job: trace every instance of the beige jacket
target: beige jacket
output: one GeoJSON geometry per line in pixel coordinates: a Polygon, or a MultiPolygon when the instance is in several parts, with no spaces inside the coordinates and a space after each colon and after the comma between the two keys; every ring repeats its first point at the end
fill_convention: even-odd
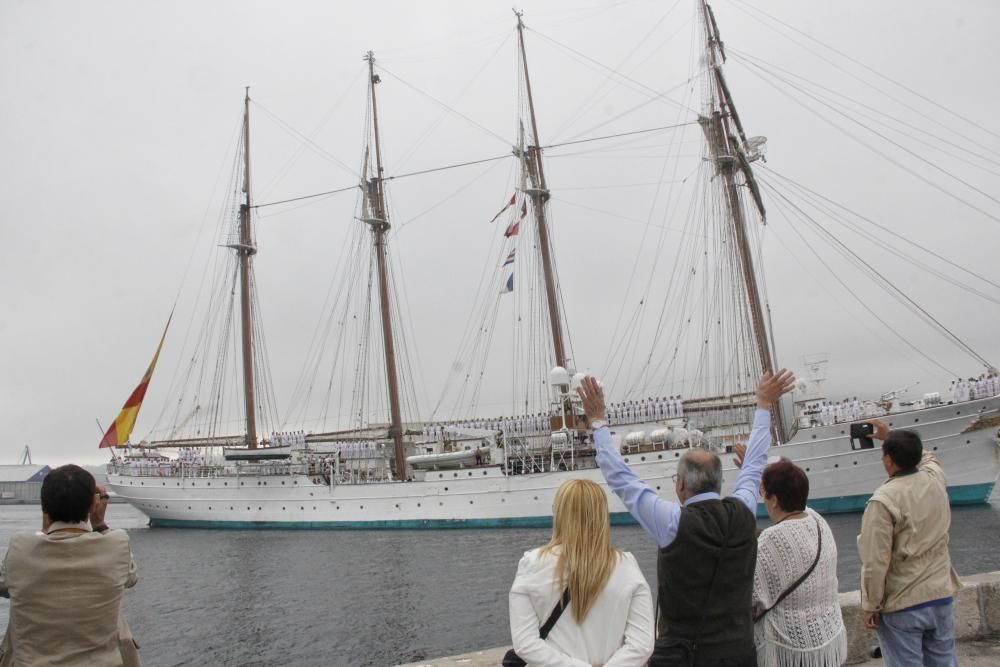
{"type": "Polygon", "coordinates": [[[861,580],[862,608],[866,611],[893,612],[933,600],[951,596],[960,589],[961,584],[951,564],[949,549],[950,510],[944,473],[935,455],[925,452],[915,473],[893,476],[879,487],[868,502],[863,516],[861,532],[857,539],[859,553],[862,561],[861,580]]]}
{"type": "Polygon", "coordinates": [[[25,667],[37,665],[78,665],[90,667],[115,667],[138,664],[138,655],[120,609],[123,590],[136,584],[137,576],[127,534],[119,529],[103,533],[56,532],[47,535],[40,532],[23,532],[13,536],[0,570],[0,596],[10,597],[10,618],[6,636],[0,651],[0,667],[25,667]]]}

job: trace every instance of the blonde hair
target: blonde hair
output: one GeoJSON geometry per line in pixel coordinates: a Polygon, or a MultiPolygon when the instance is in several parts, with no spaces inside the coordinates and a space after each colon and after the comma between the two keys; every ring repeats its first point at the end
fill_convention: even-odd
{"type": "Polygon", "coordinates": [[[604,490],[597,484],[584,478],[565,481],[557,490],[553,505],[553,529],[552,540],[541,549],[542,554],[549,552],[558,553],[556,575],[560,592],[568,586],[570,590],[572,611],[576,622],[582,622],[607,583],[618,561],[618,552],[611,546],[609,515],[607,500],[604,490]]]}

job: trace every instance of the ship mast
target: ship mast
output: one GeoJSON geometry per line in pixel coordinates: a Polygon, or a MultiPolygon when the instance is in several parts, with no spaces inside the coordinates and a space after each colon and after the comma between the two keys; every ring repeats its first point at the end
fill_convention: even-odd
{"type": "MultiPolygon", "coordinates": [[[[745,217],[736,176],[737,172],[741,173],[763,221],[765,212],[759,189],[750,164],[756,157],[748,142],[723,74],[722,65],[725,61],[725,53],[712,10],[706,1],[702,0],[701,8],[706,37],[707,62],[710,68],[711,116],[698,118],[725,191],[725,203],[734,227],[738,256],[745,289],[752,330],[763,372],[775,372],[773,348],[764,319],[765,315],[756,276],[745,217]]],[[[772,431],[779,443],[786,440],[780,402],[776,402],[773,407],[772,431]]]]}
{"type": "Polygon", "coordinates": [[[375,175],[366,182],[365,189],[367,206],[365,221],[372,229],[377,265],[383,343],[390,409],[390,424],[388,435],[393,439],[396,479],[405,480],[407,476],[395,351],[392,324],[385,237],[390,226],[386,204],[375,85],[381,81],[374,71],[375,56],[370,50],[364,58],[368,63],[375,156],[375,175]]]}
{"type": "Polygon", "coordinates": [[[524,43],[522,13],[515,11],[518,21],[517,25],[520,55],[530,116],[532,136],[532,144],[523,149],[522,158],[523,167],[526,171],[530,185],[525,191],[531,198],[536,222],[550,324],[553,341],[556,365],[566,368],[569,361],[566,354],[563,338],[562,325],[552,258],[552,251],[545,211],[546,204],[550,197],[546,182],[542,160],[542,152],[540,144],[524,43]]]}
{"type": "Polygon", "coordinates": [[[238,254],[240,266],[240,295],[242,338],[242,353],[244,384],[244,397],[246,421],[246,444],[248,448],[257,448],[257,442],[253,354],[251,260],[257,251],[253,241],[251,213],[251,192],[249,126],[249,87],[247,87],[245,97],[245,110],[243,128],[244,177],[243,190],[245,196],[239,210],[239,243],[232,246],[238,254]]]}

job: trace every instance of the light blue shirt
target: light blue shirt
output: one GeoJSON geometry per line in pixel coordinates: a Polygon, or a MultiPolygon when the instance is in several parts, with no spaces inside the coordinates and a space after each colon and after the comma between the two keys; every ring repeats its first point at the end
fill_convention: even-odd
{"type": "MultiPolygon", "coordinates": [[[[619,449],[615,444],[607,427],[602,427],[593,433],[597,451],[596,460],[609,486],[636,520],[661,548],[668,546],[676,537],[681,514],[681,504],[663,499],[631,470],[622,457],[619,449]]],[[[744,461],[731,496],[742,502],[755,514],[759,498],[759,484],[771,444],[769,411],[758,408],[755,412],[753,425],[744,461]]],[[[717,493],[709,492],[693,496],[686,501],[686,505],[720,497],[717,493]]]]}

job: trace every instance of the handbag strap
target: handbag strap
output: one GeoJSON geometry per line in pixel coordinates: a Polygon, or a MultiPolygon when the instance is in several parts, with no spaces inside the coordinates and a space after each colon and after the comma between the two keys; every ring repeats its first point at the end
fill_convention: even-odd
{"type": "Polygon", "coordinates": [[[762,618],[793,592],[808,578],[815,568],[820,557],[822,546],[822,530],[818,520],[816,520],[818,539],[818,543],[816,557],[806,572],[801,576],[780,594],[773,604],[761,612],[754,615],[753,620],[755,623],[762,618]]]}
{"type": "Polygon", "coordinates": [[[570,588],[567,586],[563,593],[561,600],[556,605],[545,622],[540,629],[540,638],[544,640],[548,635],[558,620],[565,608],[569,605],[570,599],[570,588]]]}

